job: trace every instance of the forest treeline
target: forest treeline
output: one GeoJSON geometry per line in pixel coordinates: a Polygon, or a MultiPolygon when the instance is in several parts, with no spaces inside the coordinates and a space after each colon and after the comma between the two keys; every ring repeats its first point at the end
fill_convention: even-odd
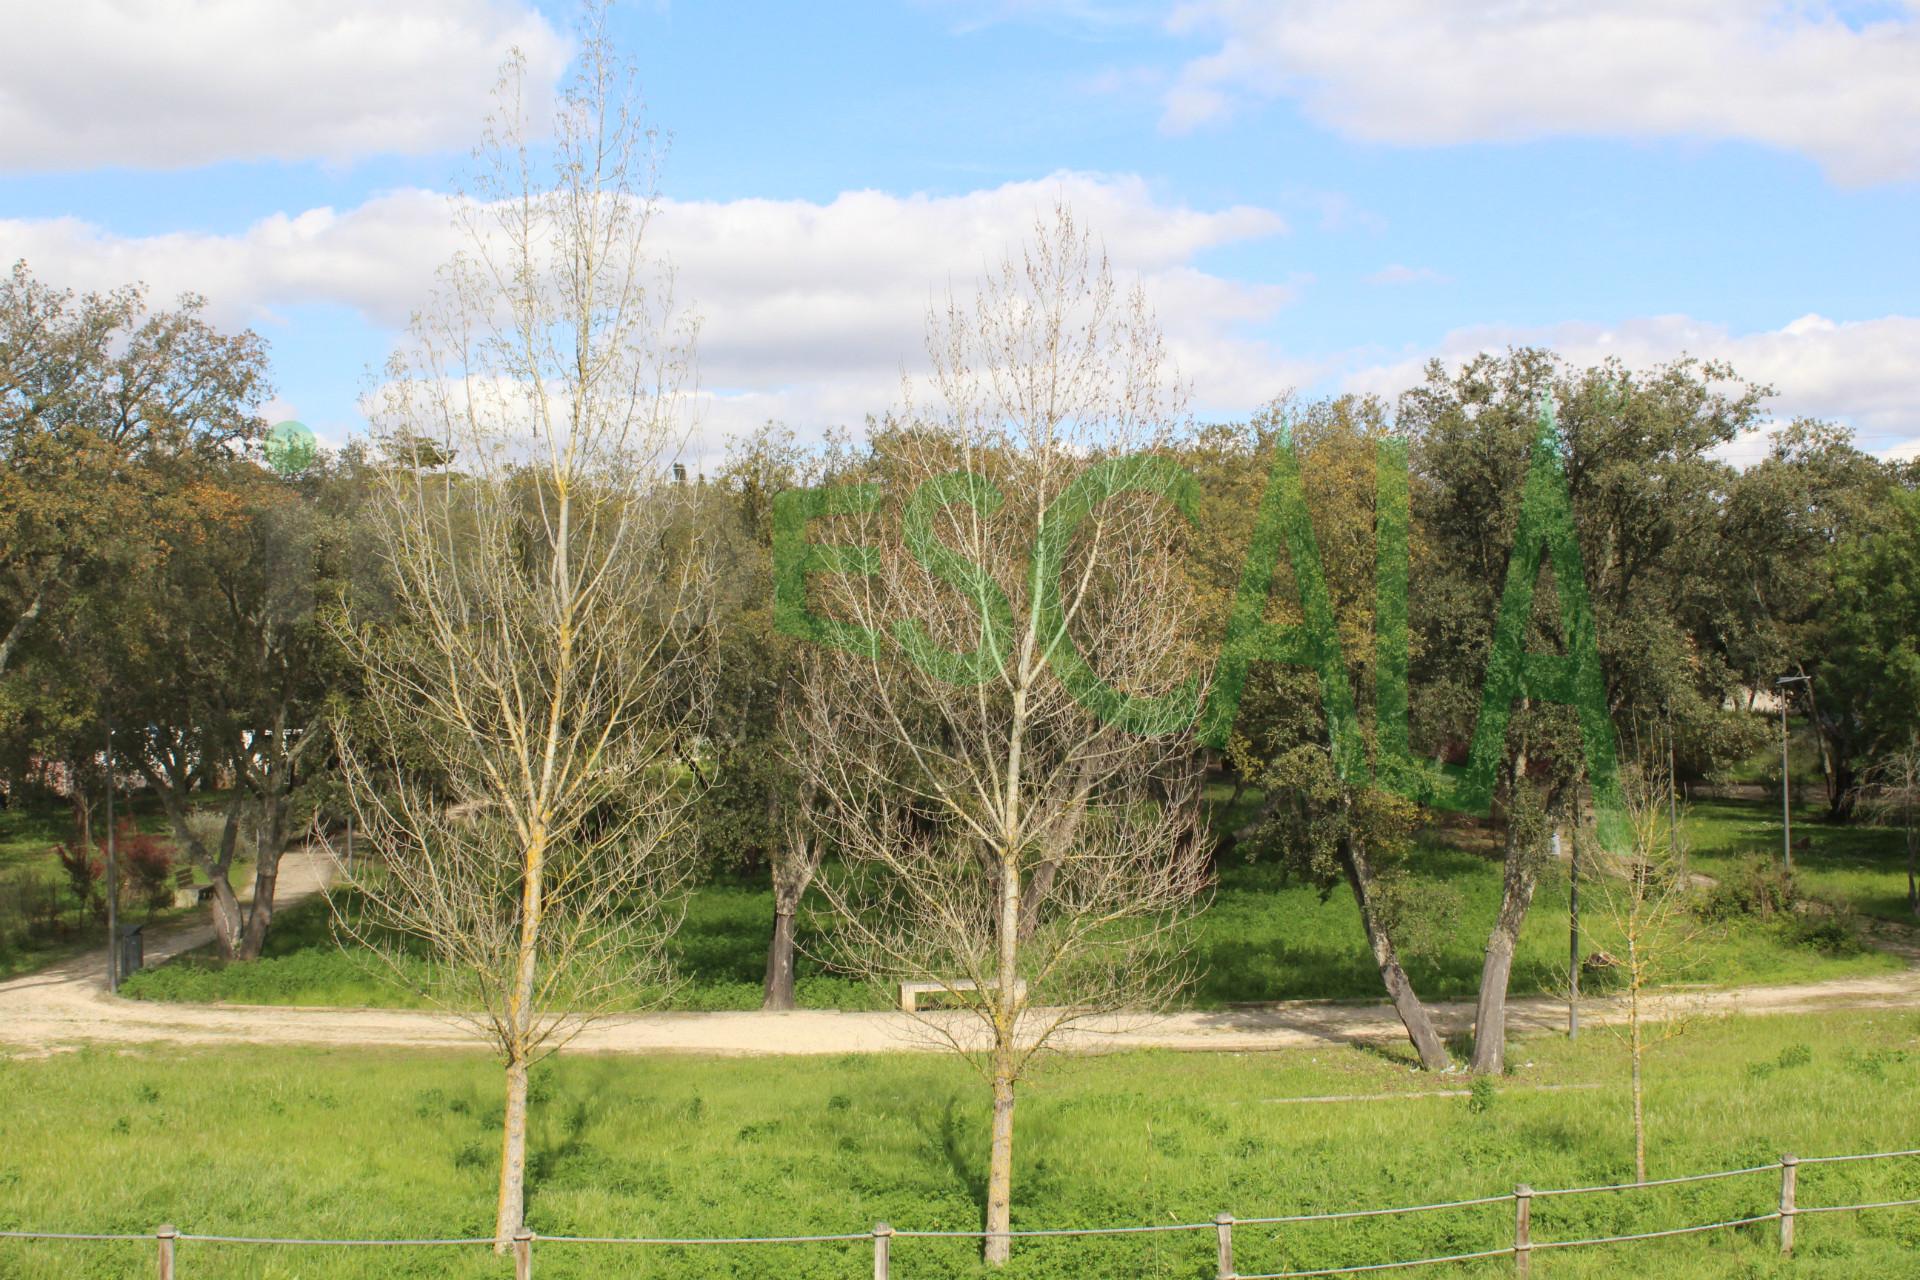
{"type": "MultiPolygon", "coordinates": [[[[1374,706],[1376,445],[1402,438],[1410,460],[1409,721],[1415,754],[1459,763],[1471,738],[1536,422],[1544,398],[1555,405],[1612,715],[1625,758],[1673,758],[1681,777],[1708,777],[1768,742],[1776,678],[1807,675],[1787,693],[1814,731],[1829,814],[1852,814],[1864,770],[1920,732],[1920,467],[1875,459],[1830,421],[1770,419],[1767,389],[1711,363],[1573,368],[1548,350],[1514,349],[1447,369],[1438,363],[1395,403],[1369,395],[1279,401],[1247,422],[1197,424],[1164,449],[1199,482],[1194,523],[1174,528],[1196,669],[1223,633],[1279,438],[1292,438],[1357,705],[1374,706]],[[1763,460],[1734,467],[1719,449],[1761,427],[1771,431],[1763,460]]],[[[371,492],[398,472],[460,476],[458,451],[422,438],[359,438],[284,475],[267,461],[268,351],[253,332],[222,334],[194,299],[156,310],[138,289],[76,297],[15,266],[0,296],[0,747],[12,799],[57,776],[81,804],[98,803],[110,724],[120,760],[168,808],[180,848],[207,871],[234,921],[234,955],[256,950],[266,921],[239,921],[226,876],[239,834],[265,822],[269,851],[339,803],[330,726],[361,713],[355,668],[327,616],[384,591],[371,492]],[[220,779],[232,784],[222,827],[190,822],[190,797],[220,779]]],[[[805,446],[777,423],[731,443],[710,469],[673,466],[654,480],[711,572],[701,643],[710,654],[712,714],[704,740],[679,746],[703,788],[697,826],[702,865],[741,874],[777,867],[797,778],[780,722],[793,703],[805,644],[774,629],[774,497],[786,489],[884,479],[899,439],[930,430],[876,415],[865,430],[805,446]]],[[[1318,679],[1307,667],[1255,664],[1228,749],[1207,761],[1237,787],[1270,794],[1260,818],[1285,821],[1290,801],[1332,781],[1318,679]]],[[[1508,730],[1520,769],[1502,787],[1535,783],[1547,812],[1564,812],[1580,780],[1573,722],[1562,705],[1527,704],[1508,730]]],[[[1300,813],[1304,826],[1270,838],[1309,868],[1332,876],[1326,821],[1300,813]]],[[[1560,647],[1549,569],[1536,596],[1534,650],[1560,647]]],[[[1295,596],[1284,559],[1273,585],[1273,621],[1283,622],[1295,596]]],[[[1225,834],[1224,845],[1253,840],[1264,826],[1225,834]]]]}
{"type": "MultiPolygon", "coordinates": [[[[1199,481],[1193,523],[1169,526],[1187,648],[1198,670],[1223,632],[1282,432],[1293,442],[1357,706],[1373,707],[1377,445],[1404,440],[1410,456],[1409,722],[1415,754],[1458,764],[1470,742],[1540,404],[1554,404],[1614,724],[1625,758],[1672,760],[1683,778],[1707,778],[1767,742],[1777,678],[1804,674],[1787,694],[1814,732],[1830,815],[1848,818],[1870,765],[1920,730],[1920,473],[1862,452],[1845,429],[1819,420],[1772,421],[1768,393],[1727,367],[1685,359],[1657,369],[1574,368],[1547,350],[1519,349],[1429,371],[1402,397],[1285,398],[1246,422],[1198,424],[1159,448],[1199,481]],[[1722,460],[1724,445],[1770,428],[1766,457],[1742,468],[1722,460]]],[[[406,624],[390,610],[373,501],[395,475],[461,476],[455,448],[410,436],[358,439],[286,474],[266,461],[267,352],[256,334],[218,332],[194,299],[155,309],[137,288],[80,297],[38,280],[20,263],[0,288],[0,745],[10,799],[57,780],[78,809],[99,807],[109,725],[126,775],[137,776],[167,809],[178,847],[211,878],[231,955],[256,955],[269,923],[274,852],[313,821],[344,817],[332,728],[366,713],[357,670],[334,622],[350,596],[375,601],[373,626],[406,624]],[[228,876],[241,833],[259,833],[257,906],[245,920],[228,876]],[[224,823],[189,822],[192,796],[225,783],[224,823]]],[[[782,721],[797,707],[806,645],[774,627],[773,503],[786,489],[887,479],[903,439],[922,445],[933,427],[878,416],[868,430],[805,446],[777,423],[732,443],[709,470],[678,465],[647,479],[709,568],[700,629],[713,706],[702,737],[676,747],[701,786],[694,832],[703,869],[771,876],[783,939],[799,897],[789,846],[817,840],[788,821],[806,786],[782,721]]],[[[1256,663],[1228,747],[1204,762],[1220,777],[1268,796],[1255,822],[1221,835],[1219,849],[1293,859],[1310,876],[1351,879],[1340,852],[1348,824],[1405,830],[1417,815],[1375,811],[1337,792],[1316,672],[1300,665],[1256,663]]],[[[1508,832],[1539,832],[1530,805],[1563,822],[1579,791],[1578,727],[1564,705],[1518,707],[1500,805],[1508,832]]],[[[1561,646],[1549,569],[1536,600],[1535,650],[1561,646]]],[[[1299,609],[1284,560],[1271,590],[1274,622],[1299,609]]],[[[770,960],[770,1003],[791,1001],[791,960],[770,960]]]]}

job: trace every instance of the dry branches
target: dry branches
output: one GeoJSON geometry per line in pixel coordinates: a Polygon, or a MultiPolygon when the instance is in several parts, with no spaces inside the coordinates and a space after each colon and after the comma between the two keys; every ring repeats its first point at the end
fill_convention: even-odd
{"type": "Polygon", "coordinates": [[[867,545],[872,574],[816,575],[814,593],[851,646],[814,654],[800,718],[812,750],[794,755],[822,806],[817,821],[842,863],[821,881],[837,917],[836,960],[880,980],[942,983],[968,1012],[924,1019],[926,1029],[975,1061],[994,1088],[995,1116],[987,1211],[989,1261],[1006,1259],[1014,1086],[1036,1054],[1068,1027],[1114,1011],[1152,1009],[1185,979],[1180,927],[1204,885],[1204,858],[1197,835],[1197,760],[1187,738],[1136,732],[1162,708],[1186,709],[1158,719],[1185,727],[1199,698],[1175,558],[1184,534],[1182,472],[1157,465],[1152,451],[1174,441],[1181,398],[1166,372],[1160,337],[1139,293],[1124,297],[1064,208],[1018,261],[1005,262],[970,309],[953,300],[929,322],[937,410],[912,404],[876,437],[868,474],[890,501],[819,527],[816,541],[867,545]]]}

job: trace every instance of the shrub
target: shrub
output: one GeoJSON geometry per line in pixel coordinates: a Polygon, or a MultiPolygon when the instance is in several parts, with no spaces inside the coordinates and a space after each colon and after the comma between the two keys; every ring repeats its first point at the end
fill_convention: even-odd
{"type": "Polygon", "coordinates": [[[104,901],[100,899],[99,886],[104,873],[104,859],[94,850],[75,842],[63,842],[54,846],[52,850],[68,880],[71,893],[85,911],[96,916],[104,916],[104,901]]]}
{"type": "Polygon", "coordinates": [[[175,851],[171,843],[137,829],[131,821],[123,820],[116,830],[116,852],[127,872],[125,884],[141,902],[155,911],[170,904],[173,890],[172,878],[175,861],[175,851]]]}
{"type": "Polygon", "coordinates": [[[1793,945],[1816,950],[1828,955],[1858,954],[1864,947],[1854,930],[1841,918],[1830,915],[1797,918],[1786,932],[1787,940],[1793,945]]]}
{"type": "Polygon", "coordinates": [[[1699,915],[1710,921],[1756,916],[1766,917],[1790,911],[1798,899],[1798,892],[1792,875],[1768,855],[1751,855],[1743,860],[1699,899],[1695,909],[1699,915]]]}
{"type": "MultiPolygon", "coordinates": [[[[116,860],[121,871],[120,896],[123,903],[136,902],[155,910],[166,907],[172,898],[175,852],[171,843],[139,830],[129,818],[115,824],[114,835],[116,860]]],[[[105,838],[97,836],[91,850],[74,841],[55,845],[52,850],[68,880],[69,890],[85,911],[97,919],[104,917],[105,838]]]]}
{"type": "Polygon", "coordinates": [[[49,936],[59,931],[63,892],[57,884],[28,867],[17,867],[0,874],[0,954],[20,945],[35,936],[49,936]]]}

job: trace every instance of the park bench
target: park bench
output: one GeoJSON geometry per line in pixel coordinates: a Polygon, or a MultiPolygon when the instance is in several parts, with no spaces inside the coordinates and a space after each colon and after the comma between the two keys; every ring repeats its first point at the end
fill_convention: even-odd
{"type": "Polygon", "coordinates": [[[175,906],[180,907],[194,906],[206,902],[212,898],[214,892],[212,885],[196,885],[191,868],[183,867],[177,869],[174,876],[175,890],[175,906]]]}
{"type": "MultiPolygon", "coordinates": [[[[948,994],[980,990],[980,984],[972,980],[955,980],[950,982],[930,981],[904,981],[899,984],[901,1010],[910,1013],[916,1012],[920,999],[927,996],[948,994]]],[[[1024,1003],[1026,992],[1026,982],[1022,980],[1016,985],[1016,997],[1024,1003]]],[[[988,983],[987,987],[992,990],[997,984],[988,983]]]]}

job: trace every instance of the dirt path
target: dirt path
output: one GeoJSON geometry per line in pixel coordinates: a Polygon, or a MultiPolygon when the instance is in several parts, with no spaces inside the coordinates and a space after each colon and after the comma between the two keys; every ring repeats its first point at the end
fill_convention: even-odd
{"type": "MultiPolygon", "coordinates": [[[[248,1044],[472,1048],[479,1043],[471,1030],[451,1019],[420,1011],[192,1005],[121,1000],[104,992],[104,952],[0,984],[0,1046],[34,1054],[76,1044],[248,1044]]],[[[728,1055],[873,1053],[928,1048],[935,1042],[926,1025],[905,1014],[878,1012],[801,1011],[775,1014],[752,1012],[676,1013],[616,1016],[589,1027],[573,1044],[573,1050],[608,1053],[688,1052],[728,1055]]],[[[1392,1041],[1404,1035],[1388,1005],[1299,1001],[1208,1012],[1183,1012],[1152,1020],[1114,1018],[1074,1031],[1067,1046],[1087,1050],[1158,1048],[1206,1051],[1255,1051],[1357,1041],[1392,1041]]],[[[1782,1014],[1857,1008],[1920,1008],[1920,967],[1891,975],[1659,997],[1655,1013],[1782,1014]]],[[[320,890],[321,859],[296,850],[283,860],[279,906],[287,906],[320,890]]],[[[1551,1031],[1565,1027],[1565,1002],[1531,996],[1510,1002],[1510,1024],[1515,1031],[1551,1031]]],[[[210,927],[172,929],[147,943],[151,962],[212,941],[210,927]]],[[[1431,1006],[1444,1034],[1469,1029],[1474,1008],[1467,1002],[1431,1006]]],[[[1614,1001],[1582,1001],[1582,1026],[1618,1018],[1614,1001]]],[[[965,1015],[950,1015],[956,1028],[967,1026],[965,1015]]]]}

